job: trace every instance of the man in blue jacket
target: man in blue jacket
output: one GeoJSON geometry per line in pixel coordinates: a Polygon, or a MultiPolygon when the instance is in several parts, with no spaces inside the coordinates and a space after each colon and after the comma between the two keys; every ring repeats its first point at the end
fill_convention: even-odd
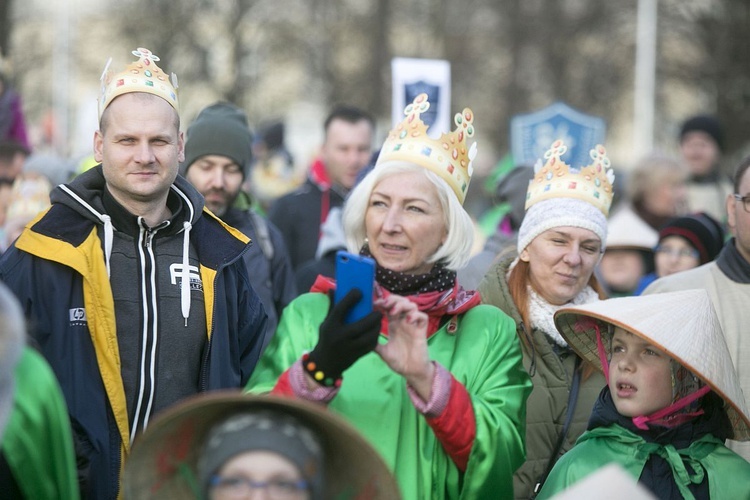
{"type": "Polygon", "coordinates": [[[177,90],[156,63],[160,59],[141,47],[132,53],[139,58],[117,75],[105,70],[99,102],[99,128],[94,137],[94,153],[99,165],[51,192],[52,207],[31,223],[0,261],[0,278],[16,293],[31,323],[32,333],[58,378],[68,406],[74,432],[84,498],[117,498],[121,469],[134,439],[158,412],[189,395],[206,390],[244,386],[258,359],[267,318],[262,305],[250,284],[242,257],[250,240],[204,210],[202,196],[177,174],[179,162],[184,159],[184,140],[179,130],[177,90]]]}
{"type": "Polygon", "coordinates": [[[254,289],[262,300],[268,319],[263,345],[267,345],[274,333],[282,310],[298,295],[288,252],[282,235],[276,227],[252,208],[249,196],[240,189],[247,176],[251,161],[252,135],[248,126],[246,115],[241,109],[229,103],[220,102],[209,106],[202,110],[188,129],[185,146],[185,160],[180,167],[180,172],[204,197],[207,208],[227,224],[238,229],[250,238],[254,243],[244,256],[249,278],[254,289]]]}

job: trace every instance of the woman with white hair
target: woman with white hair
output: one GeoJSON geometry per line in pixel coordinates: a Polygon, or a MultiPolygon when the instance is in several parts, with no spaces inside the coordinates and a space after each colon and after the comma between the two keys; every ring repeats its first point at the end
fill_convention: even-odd
{"type": "MultiPolygon", "coordinates": [[[[467,139],[474,135],[473,114],[468,108],[455,116],[456,130],[437,139],[429,138],[419,115],[430,107],[424,93],[405,108],[406,119],[388,135],[375,168],[355,187],[346,203],[343,218],[349,249],[375,259],[375,312],[354,323],[344,323],[343,316],[360,296],[352,292],[334,307],[325,293],[302,294],[284,310],[279,328],[247,386],[253,392],[274,392],[323,403],[353,423],[376,447],[395,474],[404,498],[506,498],[512,495],[512,473],[524,460],[523,432],[525,401],[532,386],[521,364],[521,351],[512,320],[495,307],[480,305],[479,295],[458,286],[455,271],[468,261],[473,233],[471,220],[462,205],[470,179],[475,147],[467,147],[467,139]]],[[[331,280],[320,277],[312,291],[328,292],[337,285],[331,280]]]]}
{"type": "Polygon", "coordinates": [[[528,401],[526,415],[526,461],[514,476],[514,498],[527,499],[533,496],[560,455],[572,447],[578,436],[584,432],[591,409],[605,381],[589,364],[583,362],[570,348],[555,327],[553,317],[555,310],[568,305],[577,305],[599,300],[603,293],[594,275],[594,270],[603,253],[607,236],[607,214],[612,201],[614,176],[604,148],[598,145],[590,152],[592,164],[574,170],[561,159],[568,148],[558,139],[545,154],[545,163],[538,166],[527,190],[526,213],[519,229],[517,247],[506,252],[490,270],[478,287],[483,301],[498,307],[513,318],[523,347],[523,364],[532,378],[533,389],[528,401]]]}

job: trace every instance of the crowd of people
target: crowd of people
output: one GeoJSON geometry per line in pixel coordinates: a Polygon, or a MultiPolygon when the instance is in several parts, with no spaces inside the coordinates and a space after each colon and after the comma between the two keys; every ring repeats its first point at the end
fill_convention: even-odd
{"type": "Polygon", "coordinates": [[[334,106],[323,123],[324,139],[305,179],[297,179],[281,122],[267,123],[255,137],[247,114],[235,104],[219,101],[204,108],[190,124],[182,124],[176,83],[149,49],[138,48],[130,65],[103,72],[92,164],[60,181],[34,153],[25,133],[19,96],[0,78],[0,412],[0,489],[4,498],[244,498],[305,499],[512,499],[550,498],[611,463],[658,498],[750,498],[750,414],[743,393],[750,394],[750,349],[743,333],[750,311],[750,157],[740,161],[731,180],[719,168],[724,142],[719,121],[705,114],[687,118],[679,132],[679,156],[648,154],[628,173],[613,167],[603,145],[591,145],[589,165],[569,165],[565,140],[556,139],[536,165],[516,165],[496,186],[496,201],[510,207],[480,253],[474,254],[475,223],[465,204],[477,151],[475,113],[468,107],[455,114],[452,129],[435,138],[421,118],[432,105],[426,93],[413,98],[382,144],[374,145],[374,115],[355,106],[334,106]],[[374,265],[373,296],[356,289],[336,298],[335,257],[340,251],[367,257],[374,265]],[[348,312],[363,301],[372,305],[364,317],[351,321],[348,312]]]}

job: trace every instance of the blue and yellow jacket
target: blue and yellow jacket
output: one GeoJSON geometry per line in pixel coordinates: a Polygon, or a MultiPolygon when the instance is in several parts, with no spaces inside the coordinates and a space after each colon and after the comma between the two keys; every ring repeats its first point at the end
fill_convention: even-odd
{"type": "MultiPolygon", "coordinates": [[[[67,185],[57,186],[51,195],[52,207],[29,224],[15,243],[0,259],[0,277],[16,294],[30,323],[31,332],[58,378],[67,403],[75,436],[79,464],[89,462],[83,494],[95,498],[114,498],[118,495],[120,474],[132,442],[127,398],[122,375],[120,338],[129,332],[117,332],[113,291],[110,281],[110,265],[114,228],[110,217],[103,213],[104,180],[100,166],[86,172],[67,185]]],[[[203,198],[179,175],[171,188],[170,197],[178,196],[185,210],[185,225],[175,237],[185,240],[184,247],[197,257],[204,305],[197,317],[205,318],[207,339],[202,349],[198,391],[243,387],[258,361],[267,317],[260,300],[250,285],[242,256],[248,247],[249,239],[203,209],[203,198]]],[[[182,313],[187,323],[190,300],[190,285],[197,281],[189,274],[187,261],[183,261],[182,288],[182,313]]],[[[154,303],[160,308],[158,294],[154,303]]]]}

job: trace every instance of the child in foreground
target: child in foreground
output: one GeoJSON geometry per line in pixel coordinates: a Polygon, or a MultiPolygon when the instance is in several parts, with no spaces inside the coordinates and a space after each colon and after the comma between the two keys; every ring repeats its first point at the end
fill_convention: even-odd
{"type": "Polygon", "coordinates": [[[561,334],[577,352],[603,370],[608,384],[602,391],[594,407],[587,430],[553,468],[538,497],[548,498],[609,463],[616,462],[660,499],[699,499],[750,498],[750,463],[724,446],[725,439],[750,440],[750,417],[710,298],[704,290],[688,290],[646,296],[618,298],[562,309],[555,316],[555,323],[561,334]]]}

